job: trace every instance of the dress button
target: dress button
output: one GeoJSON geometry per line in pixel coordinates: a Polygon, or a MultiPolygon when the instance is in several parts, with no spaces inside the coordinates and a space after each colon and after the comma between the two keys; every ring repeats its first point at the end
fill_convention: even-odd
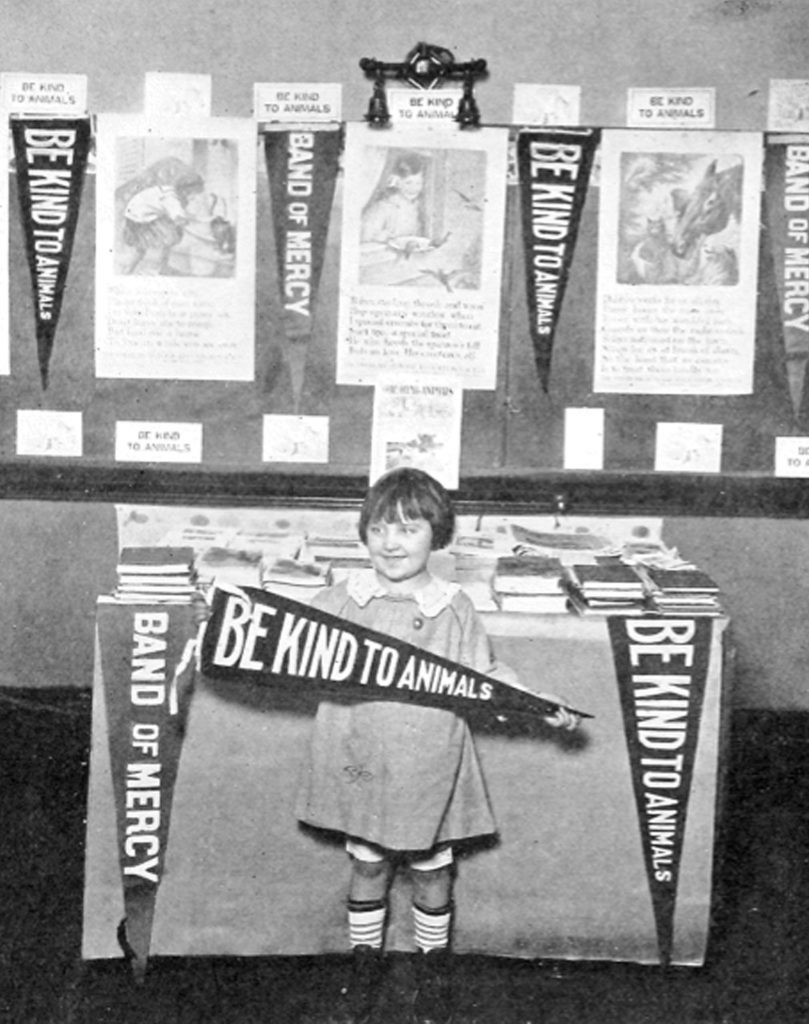
{"type": "Polygon", "coordinates": [[[417,630],[422,629],[424,622],[421,617],[416,617],[413,621],[413,627],[417,630]]]}

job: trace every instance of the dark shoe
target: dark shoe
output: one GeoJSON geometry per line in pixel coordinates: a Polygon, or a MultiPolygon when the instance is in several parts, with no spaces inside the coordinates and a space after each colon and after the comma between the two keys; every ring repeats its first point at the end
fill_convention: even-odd
{"type": "Polygon", "coordinates": [[[336,1004],[328,1015],[329,1024],[370,1024],[378,998],[378,990],[382,972],[382,950],[363,945],[354,947],[351,956],[350,973],[336,1000],[336,1004]]]}
{"type": "Polygon", "coordinates": [[[439,949],[417,954],[416,963],[417,990],[413,1008],[413,1024],[451,1024],[453,1017],[453,1005],[451,979],[451,955],[447,949],[439,949]]]}

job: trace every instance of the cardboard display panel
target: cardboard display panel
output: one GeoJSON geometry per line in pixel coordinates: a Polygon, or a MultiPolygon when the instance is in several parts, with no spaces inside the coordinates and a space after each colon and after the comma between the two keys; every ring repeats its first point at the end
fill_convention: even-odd
{"type": "MultiPolygon", "coordinates": [[[[594,715],[575,735],[561,734],[541,724],[471,720],[499,831],[495,840],[469,844],[460,850],[456,891],[457,912],[454,943],[457,950],[505,956],[702,964],[708,936],[725,711],[722,650],[727,620],[713,620],[706,635],[704,691],[692,738],[696,740],[689,790],[684,801],[672,800],[671,777],[644,773],[636,777],[649,809],[639,814],[629,739],[621,708],[621,690],[632,684],[618,678],[605,619],[495,614],[484,617],[499,658],[516,669],[528,687],[561,692],[594,715]],[[664,864],[671,866],[675,832],[682,842],[673,901],[663,908],[645,857],[661,878],[664,864]]],[[[304,954],[345,950],[344,902],[348,871],[341,839],[299,826],[292,812],[297,779],[315,705],[310,695],[288,696],[267,687],[216,682],[202,678],[191,695],[152,921],[150,955],[243,955],[304,954]]],[[[106,686],[128,686],[125,659],[120,680],[109,667],[132,649],[132,622],[145,606],[99,605],[98,620],[109,649],[97,648],[87,829],[83,957],[90,959],[121,956],[116,933],[124,912],[109,738],[112,718],[106,686]]],[[[406,878],[395,883],[388,939],[390,948],[412,948],[406,878]]],[[[191,631],[186,608],[173,611],[171,629],[186,637],[191,631]]]]}

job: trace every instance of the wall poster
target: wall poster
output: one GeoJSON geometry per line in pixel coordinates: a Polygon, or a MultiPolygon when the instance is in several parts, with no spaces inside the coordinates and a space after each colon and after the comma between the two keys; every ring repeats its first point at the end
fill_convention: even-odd
{"type": "Polygon", "coordinates": [[[345,173],[337,368],[337,384],[373,384],[380,375],[437,376],[455,381],[465,388],[490,389],[495,387],[505,204],[507,129],[484,129],[467,134],[447,125],[432,128],[396,125],[382,135],[361,124],[346,126],[345,173]]]}
{"type": "MultiPolygon", "coordinates": [[[[0,260],[0,325],[0,375],[8,375],[10,371],[10,336],[9,303],[9,224],[8,189],[4,188],[0,190],[0,252],[2,256],[0,260]]],[[[9,171],[9,146],[0,146],[0,179],[7,182],[9,171]]],[[[0,106],[0,117],[4,124],[8,125],[8,111],[0,106]]]]}
{"type": "Polygon", "coordinates": [[[195,118],[149,120],[141,116],[99,115],[97,133],[96,373],[98,377],[200,380],[252,380],[254,372],[254,310],[256,143],[255,124],[249,119],[195,118]]]}
{"type": "Polygon", "coordinates": [[[685,395],[731,395],[752,393],[761,187],[762,136],[754,132],[606,131],[602,134],[602,153],[594,392],[685,395]]]}

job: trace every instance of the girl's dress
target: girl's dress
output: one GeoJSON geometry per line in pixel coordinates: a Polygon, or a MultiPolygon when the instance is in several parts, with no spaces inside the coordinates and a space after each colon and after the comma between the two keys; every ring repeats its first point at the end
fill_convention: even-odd
{"type": "MultiPolygon", "coordinates": [[[[308,764],[305,768],[296,805],[297,818],[310,825],[340,832],[390,850],[430,850],[434,845],[495,832],[495,825],[474,743],[466,721],[451,711],[406,703],[361,701],[341,703],[330,700],[321,702],[315,718],[308,764]]],[[[312,604],[360,625],[382,632],[486,674],[495,669],[489,640],[469,597],[455,584],[435,578],[414,595],[391,595],[373,577],[357,575],[320,593],[312,604]]]]}
{"type": "Polygon", "coordinates": [[[394,192],[372,203],[365,211],[362,218],[362,241],[386,242],[399,238],[414,236],[422,236],[424,232],[422,210],[419,201],[413,202],[394,192]]]}
{"type": "Polygon", "coordinates": [[[142,249],[160,249],[177,244],[182,237],[182,230],[179,224],[184,220],[185,211],[177,193],[173,187],[156,185],[145,188],[131,198],[124,211],[124,239],[127,245],[142,249]]]}

